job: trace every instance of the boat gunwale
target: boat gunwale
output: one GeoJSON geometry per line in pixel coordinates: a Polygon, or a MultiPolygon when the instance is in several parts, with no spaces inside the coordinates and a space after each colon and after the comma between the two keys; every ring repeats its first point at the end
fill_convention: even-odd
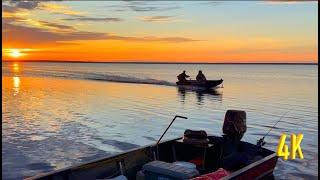
{"type": "MultiPolygon", "coordinates": [[[[122,157],[120,156],[126,155],[135,151],[142,150],[148,148],[154,147],[157,145],[154,143],[143,146],[139,147],[138,147],[128,150],[124,152],[115,153],[115,154],[105,157],[99,158],[86,162],[82,163],[56,170],[48,172],[25,178],[22,179],[27,180],[34,180],[59,173],[63,172],[64,171],[71,171],[82,167],[83,166],[87,166],[96,163],[109,160],[113,158],[122,157]]],[[[225,180],[226,179],[230,179],[236,177],[241,174],[263,163],[277,156],[275,152],[271,150],[263,148],[264,149],[273,152],[273,153],[267,156],[260,160],[250,164],[236,171],[231,173],[230,175],[223,178],[221,179],[225,180]]],[[[184,137],[179,137],[177,138],[170,139],[162,142],[160,144],[178,140],[183,138],[184,137]]],[[[218,137],[218,136],[211,135],[211,136],[218,137]]],[[[247,143],[249,142],[245,142],[243,143],[247,143]]]]}
{"type": "MultiPolygon", "coordinates": [[[[132,152],[150,147],[155,147],[156,144],[154,143],[143,146],[140,146],[123,152],[119,152],[106,157],[99,158],[86,162],[70,166],[60,169],[48,172],[25,178],[22,179],[27,180],[34,180],[40,178],[41,178],[58,173],[69,170],[71,170],[82,167],[82,166],[86,166],[91,164],[109,160],[109,159],[118,157],[119,156],[125,155],[132,152]]],[[[177,139],[182,139],[182,137],[178,137],[178,138],[169,139],[162,142],[159,144],[166,143],[172,141],[179,140],[177,139]]]]}
{"type": "Polygon", "coordinates": [[[262,159],[259,160],[244,167],[234,172],[233,172],[229,175],[225,177],[221,178],[221,180],[226,180],[234,178],[251,169],[264,163],[265,162],[266,162],[274,158],[277,158],[277,156],[275,152],[267,156],[262,159]]]}

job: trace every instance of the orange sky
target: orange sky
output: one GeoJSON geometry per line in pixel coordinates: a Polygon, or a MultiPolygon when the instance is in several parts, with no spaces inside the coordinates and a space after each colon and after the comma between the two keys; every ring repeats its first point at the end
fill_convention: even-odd
{"type": "Polygon", "coordinates": [[[255,63],[264,62],[270,63],[285,62],[318,63],[317,2],[286,3],[254,2],[197,2],[187,1],[167,2],[163,1],[149,2],[80,2],[70,2],[3,2],[2,33],[2,60],[17,61],[27,60],[82,61],[109,61],[160,62],[206,62],[215,63],[228,62],[232,63],[251,62],[255,63]]]}

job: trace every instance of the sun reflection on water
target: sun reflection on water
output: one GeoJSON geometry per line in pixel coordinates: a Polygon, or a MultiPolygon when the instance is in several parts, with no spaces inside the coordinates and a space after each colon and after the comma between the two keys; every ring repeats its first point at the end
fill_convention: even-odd
{"type": "Polygon", "coordinates": [[[18,63],[14,63],[13,66],[13,71],[14,73],[18,73],[20,70],[19,64],[18,63]]]}
{"type": "Polygon", "coordinates": [[[20,64],[15,62],[12,65],[12,69],[13,75],[12,79],[13,85],[12,87],[13,91],[13,95],[15,96],[19,94],[20,87],[21,81],[21,80],[19,76],[19,75],[21,71],[20,64]]]}
{"type": "Polygon", "coordinates": [[[15,96],[19,93],[20,85],[20,77],[16,76],[14,76],[13,79],[13,91],[14,91],[13,95],[15,96]]]}

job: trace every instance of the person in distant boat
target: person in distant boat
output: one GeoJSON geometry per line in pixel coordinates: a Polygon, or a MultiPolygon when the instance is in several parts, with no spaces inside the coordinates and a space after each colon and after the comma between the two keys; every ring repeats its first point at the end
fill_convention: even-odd
{"type": "Polygon", "coordinates": [[[203,74],[201,70],[199,70],[197,77],[196,75],[196,80],[199,82],[206,82],[206,78],[204,74],[203,74]]]}
{"type": "Polygon", "coordinates": [[[187,75],[186,76],[186,72],[185,69],[182,73],[177,76],[179,82],[183,82],[187,80],[186,78],[191,77],[187,75]]]}

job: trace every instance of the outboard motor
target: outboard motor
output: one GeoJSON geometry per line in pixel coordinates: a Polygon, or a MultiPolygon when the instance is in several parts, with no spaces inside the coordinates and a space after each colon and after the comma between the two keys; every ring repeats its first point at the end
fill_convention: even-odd
{"type": "Polygon", "coordinates": [[[241,149],[241,140],[247,128],[246,123],[246,113],[245,111],[235,110],[228,110],[226,113],[223,126],[223,131],[224,135],[223,135],[222,156],[222,167],[228,170],[235,170],[242,167],[247,163],[248,159],[241,149]]]}
{"type": "Polygon", "coordinates": [[[240,141],[246,131],[247,128],[246,123],[246,113],[245,111],[237,110],[228,110],[226,113],[223,126],[223,133],[231,137],[235,137],[239,138],[240,141]]]}

